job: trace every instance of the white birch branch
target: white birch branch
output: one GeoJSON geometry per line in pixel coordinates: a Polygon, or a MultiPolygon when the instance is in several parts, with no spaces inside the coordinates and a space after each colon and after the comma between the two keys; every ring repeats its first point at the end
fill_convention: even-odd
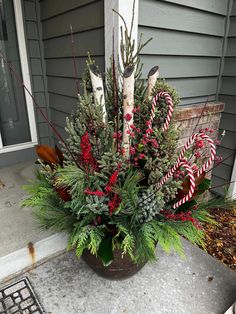
{"type": "Polygon", "coordinates": [[[105,124],[107,116],[105,104],[105,96],[103,82],[102,76],[100,72],[96,66],[92,64],[93,65],[89,65],[89,71],[92,85],[95,103],[101,105],[103,116],[103,121],[105,124]]]}
{"type": "Polygon", "coordinates": [[[129,158],[130,148],[130,135],[126,132],[130,130],[130,125],[133,124],[133,118],[134,98],[134,66],[127,66],[124,71],[123,88],[123,142],[124,154],[127,159],[129,158]],[[131,118],[129,122],[124,118],[128,114],[129,114],[131,118]]]}
{"type": "Polygon", "coordinates": [[[148,74],[148,80],[147,95],[150,100],[152,97],[152,92],[155,85],[158,77],[159,77],[159,66],[155,66],[152,68],[151,69],[148,74]]]}

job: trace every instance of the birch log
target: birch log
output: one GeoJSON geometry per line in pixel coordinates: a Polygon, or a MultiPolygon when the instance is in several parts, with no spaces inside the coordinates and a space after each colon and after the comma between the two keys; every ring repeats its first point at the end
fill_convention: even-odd
{"type": "Polygon", "coordinates": [[[129,158],[130,148],[130,134],[128,134],[128,131],[131,130],[129,125],[133,124],[133,120],[134,98],[134,66],[127,66],[124,71],[123,80],[123,142],[124,154],[127,159],[129,158]]]}
{"type": "Polygon", "coordinates": [[[105,99],[105,95],[104,90],[103,81],[101,73],[97,67],[93,64],[91,65],[89,65],[89,70],[92,86],[94,97],[95,103],[101,105],[103,116],[103,121],[104,123],[106,122],[107,112],[106,114],[105,99]]]}
{"type": "Polygon", "coordinates": [[[158,77],[159,77],[159,66],[155,66],[152,68],[151,69],[148,74],[148,83],[147,94],[149,99],[153,98],[152,97],[152,92],[155,85],[158,77]]]}

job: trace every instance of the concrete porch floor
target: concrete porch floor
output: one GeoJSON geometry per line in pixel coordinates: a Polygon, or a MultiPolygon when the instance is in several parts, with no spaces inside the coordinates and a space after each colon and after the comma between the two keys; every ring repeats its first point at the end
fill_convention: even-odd
{"type": "Polygon", "coordinates": [[[183,260],[173,254],[168,256],[159,249],[157,251],[158,260],[154,263],[149,263],[137,274],[132,278],[122,281],[109,281],[98,276],[87,266],[83,260],[78,260],[72,252],[57,257],[26,273],[22,277],[28,277],[44,308],[46,314],[77,314],[81,313],[90,314],[223,314],[234,302],[236,298],[236,274],[220,262],[185,240],[184,242],[187,259],[183,260]]]}
{"type": "Polygon", "coordinates": [[[28,161],[30,162],[19,163],[15,165],[0,168],[0,181],[5,184],[5,187],[0,188],[0,241],[1,239],[0,248],[0,257],[4,256],[21,248],[27,247],[28,243],[38,241],[50,235],[50,232],[41,232],[38,227],[31,214],[31,209],[27,208],[20,208],[20,204],[25,196],[25,193],[22,189],[22,185],[27,184],[28,180],[34,176],[34,161],[28,161]]]}

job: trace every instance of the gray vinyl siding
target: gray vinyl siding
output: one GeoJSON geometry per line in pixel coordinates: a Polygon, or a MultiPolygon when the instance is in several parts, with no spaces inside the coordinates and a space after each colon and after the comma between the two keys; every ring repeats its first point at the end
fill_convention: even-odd
{"type": "Polygon", "coordinates": [[[44,0],[40,2],[40,17],[42,25],[42,32],[46,69],[47,83],[52,122],[56,125],[61,134],[65,135],[64,129],[66,116],[68,116],[75,107],[77,100],[76,78],[73,58],[75,55],[75,60],[78,70],[78,76],[80,83],[84,72],[86,59],[89,52],[99,66],[102,72],[104,69],[104,4],[103,0],[94,1],[90,0],[57,0],[55,6],[55,0],[44,0]],[[73,28],[74,45],[72,45],[72,41],[70,29],[70,23],[73,28]]]}
{"type": "MultiPolygon", "coordinates": [[[[219,99],[225,103],[225,110],[222,116],[220,126],[220,132],[226,129],[226,135],[224,138],[220,147],[218,147],[218,154],[221,154],[226,157],[231,155],[232,156],[225,161],[218,167],[217,167],[213,173],[214,181],[217,186],[225,183],[231,181],[232,170],[235,158],[236,144],[236,1],[234,0],[233,6],[230,19],[227,47],[226,54],[224,61],[224,69],[222,78],[221,82],[220,93],[219,99]]],[[[216,192],[222,192],[222,188],[218,188],[216,192]]]]}
{"type": "MultiPolygon", "coordinates": [[[[41,27],[39,19],[39,9],[37,0],[23,0],[23,13],[24,17],[26,41],[27,47],[31,78],[32,88],[34,96],[37,102],[46,115],[49,116],[47,93],[47,84],[45,79],[43,55],[43,50],[41,36],[41,27]]],[[[39,112],[35,110],[36,114],[36,118],[39,143],[50,144],[50,131],[47,124],[39,112]]]]}
{"type": "MultiPolygon", "coordinates": [[[[223,158],[229,157],[220,166],[215,168],[213,172],[213,186],[217,186],[230,181],[235,157],[236,143],[236,0],[234,0],[231,13],[231,0],[158,0],[139,0],[139,35],[143,33],[143,39],[153,38],[151,43],[147,45],[141,53],[141,60],[144,64],[144,79],[149,71],[154,65],[159,65],[161,77],[166,78],[169,83],[175,86],[181,97],[181,105],[188,105],[196,103],[205,102],[209,95],[209,100],[219,100],[225,103],[225,111],[222,116],[220,127],[220,134],[225,128],[226,136],[217,150],[217,154],[223,158]],[[229,13],[231,14],[227,28],[227,18],[229,13]]],[[[222,193],[223,187],[215,188],[215,192],[222,193]]]]}
{"type": "Polygon", "coordinates": [[[210,100],[216,100],[219,84],[218,84],[225,32],[225,24],[228,4],[228,0],[190,0],[173,0],[169,1],[143,0],[139,0],[139,34],[143,33],[143,38],[147,39],[151,37],[154,39],[141,51],[141,59],[144,64],[144,77],[146,77],[148,72],[153,65],[160,65],[160,77],[165,77],[169,83],[176,87],[181,97],[181,105],[187,105],[206,101],[208,95],[210,100]]]}

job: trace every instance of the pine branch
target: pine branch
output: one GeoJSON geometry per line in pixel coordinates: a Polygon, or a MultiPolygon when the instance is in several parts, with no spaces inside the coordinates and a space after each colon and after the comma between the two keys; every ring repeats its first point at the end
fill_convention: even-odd
{"type": "Polygon", "coordinates": [[[71,194],[73,198],[81,197],[84,195],[85,183],[85,177],[86,175],[84,171],[78,168],[73,165],[69,165],[63,168],[57,168],[55,178],[56,176],[55,184],[56,186],[69,188],[70,190],[70,194],[71,194]]]}

